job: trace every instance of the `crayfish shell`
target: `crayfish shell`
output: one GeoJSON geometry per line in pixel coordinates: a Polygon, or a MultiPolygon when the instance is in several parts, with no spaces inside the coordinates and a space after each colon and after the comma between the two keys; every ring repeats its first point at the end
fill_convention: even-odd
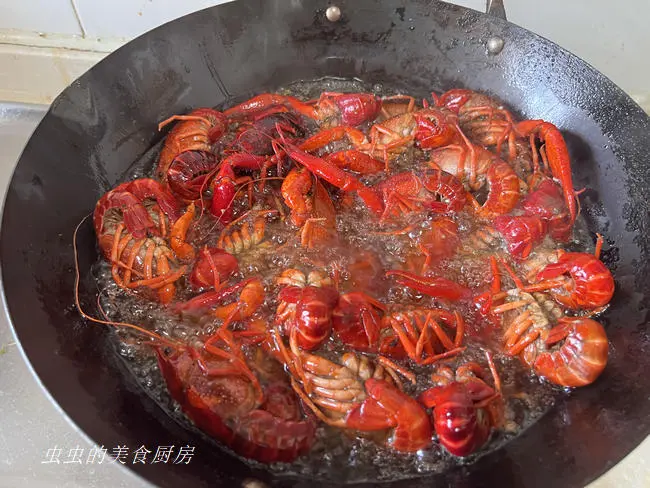
{"type": "MultiPolygon", "coordinates": [[[[308,418],[301,418],[300,408],[285,409],[283,414],[276,409],[256,405],[254,392],[249,382],[242,376],[215,375],[210,378],[199,365],[198,360],[187,351],[166,353],[157,348],[158,364],[172,398],[179,403],[184,413],[203,432],[225,444],[238,454],[264,463],[281,462],[291,462],[311,448],[315,433],[315,424],[308,418]]],[[[208,370],[218,369],[220,362],[223,367],[227,362],[209,360],[208,370]]],[[[295,401],[293,395],[282,395],[283,402],[295,401]]],[[[278,391],[267,396],[278,397],[278,391]]],[[[290,389],[283,385],[287,392],[291,393],[290,389]]]]}

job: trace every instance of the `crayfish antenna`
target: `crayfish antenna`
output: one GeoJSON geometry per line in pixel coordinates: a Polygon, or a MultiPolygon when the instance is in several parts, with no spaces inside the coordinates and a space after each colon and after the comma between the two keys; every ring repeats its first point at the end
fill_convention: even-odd
{"type": "Polygon", "coordinates": [[[276,131],[281,140],[283,144],[287,144],[287,141],[283,130],[278,121],[275,125],[276,131]]]}
{"type": "Polygon", "coordinates": [[[501,256],[498,260],[500,263],[506,270],[508,274],[515,284],[516,288],[523,290],[527,288],[514,270],[501,256]]]}
{"type": "MultiPolygon", "coordinates": [[[[85,319],[93,323],[131,329],[136,331],[160,342],[168,346],[176,348],[183,347],[180,343],[167,339],[156,333],[134,324],[123,322],[119,322],[108,320],[103,320],[92,316],[84,311],[81,305],[79,296],[80,280],[80,272],[78,252],[77,239],[78,232],[81,226],[92,214],[88,214],[77,225],[73,234],[73,250],[75,266],[75,276],[74,293],[75,305],[81,316],[85,319]]],[[[100,312],[108,319],[107,315],[99,302],[99,295],[98,298],[98,304],[100,312]]]]}
{"type": "Polygon", "coordinates": [[[601,254],[604,240],[602,234],[598,233],[596,233],[597,238],[596,241],[594,253],[594,256],[599,259],[601,254]]]}
{"type": "Polygon", "coordinates": [[[491,351],[486,350],[485,352],[490,370],[495,384],[495,388],[497,393],[501,394],[501,381],[493,359],[493,355],[491,351]]]}
{"type": "Polygon", "coordinates": [[[398,372],[408,380],[411,384],[416,385],[417,381],[415,374],[391,360],[386,357],[381,355],[377,355],[375,359],[380,364],[387,370],[393,379],[399,385],[400,383],[397,377],[393,375],[393,372],[398,372]]]}
{"type": "Polygon", "coordinates": [[[222,164],[218,164],[207,174],[202,183],[199,190],[200,198],[200,204],[201,210],[199,215],[199,219],[202,218],[206,207],[204,198],[205,190],[214,177],[221,168],[222,164]]]}

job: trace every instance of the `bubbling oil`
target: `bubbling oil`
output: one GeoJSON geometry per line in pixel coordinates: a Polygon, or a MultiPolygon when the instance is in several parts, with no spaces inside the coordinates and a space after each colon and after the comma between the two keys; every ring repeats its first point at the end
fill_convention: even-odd
{"type": "MultiPolygon", "coordinates": [[[[291,463],[277,463],[263,466],[278,475],[302,476],[340,482],[364,482],[396,480],[443,472],[458,464],[467,464],[508,442],[541,417],[564,391],[537,378],[519,360],[499,353],[502,330],[491,330],[474,308],[468,305],[454,305],[453,309],[461,311],[467,325],[464,343],[468,349],[458,357],[446,362],[453,367],[470,360],[485,364],[484,349],[495,350],[494,360],[501,378],[505,407],[503,428],[493,433],[488,444],[471,456],[462,459],[452,456],[435,442],[431,448],[412,454],[399,453],[369,440],[322,424],[318,429],[316,440],[310,452],[291,463]]],[[[411,226],[404,234],[378,233],[377,221],[359,200],[342,202],[343,195],[331,190],[335,205],[339,208],[336,218],[337,243],[318,249],[304,249],[296,232],[279,213],[265,216],[265,236],[262,244],[237,256],[241,266],[230,282],[235,283],[247,277],[258,276],[262,278],[266,293],[265,302],[255,315],[272,321],[278,304],[275,278],[287,268],[297,268],[307,272],[314,269],[340,273],[341,292],[355,290],[349,271],[359,253],[370,253],[378,259],[382,270],[402,269],[406,261],[419,253],[410,240],[430,228],[433,217],[420,215],[414,221],[411,215],[394,224],[394,228],[411,226]]],[[[181,317],[156,303],[122,291],[112,280],[109,266],[102,260],[93,267],[93,273],[100,285],[102,306],[109,319],[137,324],[166,337],[192,344],[206,338],[220,323],[208,314],[202,317],[181,317]]],[[[147,338],[122,330],[112,335],[116,352],[144,392],[153,399],[171,416],[189,429],[195,429],[168,393],[147,338]]],[[[447,277],[473,289],[487,289],[491,276],[487,256],[470,249],[443,261],[437,266],[447,277]]],[[[391,95],[391,91],[379,85],[368,86],[359,80],[325,79],[296,83],[277,91],[304,99],[318,97],[321,92],[373,92],[379,95],[391,95]]],[[[371,280],[364,291],[393,308],[449,306],[400,286],[381,276],[371,280]]],[[[209,215],[204,215],[188,236],[197,247],[216,245],[222,229],[209,215]]],[[[257,214],[253,211],[278,207],[272,192],[277,193],[281,182],[270,179],[266,184],[266,192],[255,192],[256,205],[243,224],[252,223],[257,214]]],[[[432,386],[430,378],[432,367],[420,367],[404,362],[416,375],[416,385],[405,384],[405,392],[414,396],[432,386]]],[[[158,151],[153,149],[133,165],[125,180],[152,175],[158,151]]],[[[416,169],[423,161],[423,155],[413,148],[391,162],[392,172],[416,169]]],[[[470,213],[464,211],[454,217],[461,236],[468,237],[478,228],[470,213]]],[[[316,353],[333,360],[344,352],[343,345],[332,336],[316,353]]],[[[584,250],[588,237],[585,224],[579,220],[571,248],[584,250]]],[[[178,282],[176,299],[183,300],[196,294],[184,278],[178,282]]],[[[237,200],[235,215],[240,215],[249,210],[246,198],[237,200]]],[[[553,249],[557,246],[547,237],[536,252],[553,249]]],[[[362,178],[369,185],[376,183],[380,176],[362,178]]],[[[259,467],[259,462],[243,460],[259,467]]]]}

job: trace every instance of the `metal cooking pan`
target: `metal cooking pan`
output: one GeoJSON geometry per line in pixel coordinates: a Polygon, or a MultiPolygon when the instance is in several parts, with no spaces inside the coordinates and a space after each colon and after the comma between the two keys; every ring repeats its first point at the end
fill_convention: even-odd
{"type": "MultiPolygon", "coordinates": [[[[647,330],[650,289],[650,227],[649,118],[620,89],[584,62],[550,42],[498,18],[430,0],[339,0],[342,18],[333,24],[323,15],[329,0],[242,0],[191,14],[146,34],[113,53],[66,89],[55,101],[30,140],[15,170],[4,208],[1,249],[2,277],[7,304],[19,342],[44,386],[72,420],[97,443],[105,445],[195,445],[197,453],[188,467],[161,464],[128,466],[160,486],[241,486],[244,479],[258,479],[277,486],[317,486],[319,481],[276,479],[262,469],[253,469],[167,417],[122,371],[105,329],[83,323],[72,305],[73,273],[72,232],[77,223],[92,210],[99,196],[119,182],[131,164],[164,137],[156,129],[156,122],[199,106],[221,106],[296,80],[326,76],[355,77],[422,96],[456,86],[484,91],[506,102],[521,117],[547,119],[565,133],[573,162],[575,186],[589,189],[582,197],[583,213],[591,230],[606,234],[609,246],[605,258],[616,278],[617,292],[604,319],[611,343],[609,366],[594,385],[573,392],[516,439],[473,464],[438,475],[395,483],[390,486],[555,486],[582,486],[619,461],[650,432],[650,341],[647,330]],[[502,52],[489,54],[485,44],[495,36],[505,40],[502,52]]],[[[88,270],[97,257],[92,226],[85,225],[79,238],[82,270],[88,270]]],[[[97,292],[89,271],[82,276],[83,302],[91,308],[97,292]]]]}

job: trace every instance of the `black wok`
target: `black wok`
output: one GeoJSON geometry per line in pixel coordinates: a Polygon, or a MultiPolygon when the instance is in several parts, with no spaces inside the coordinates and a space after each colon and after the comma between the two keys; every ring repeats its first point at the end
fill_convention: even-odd
{"type": "MultiPolygon", "coordinates": [[[[618,290],[604,321],[611,341],[610,362],[597,383],[574,392],[515,440],[468,466],[414,481],[400,481],[391,486],[582,486],[611,467],[650,433],[650,343],[647,330],[650,289],[649,189],[650,119],[619,88],[581,60],[548,41],[500,19],[435,1],[413,0],[341,0],[342,20],[332,24],[324,18],[328,0],[241,0],[183,17],[136,39],[91,69],[58,97],[28,143],[15,170],[4,207],[1,249],[2,277],[6,300],[17,336],[39,379],[65,412],[91,439],[105,446],[195,445],[197,454],[188,466],[158,464],[128,466],[160,486],[239,486],[248,477],[283,486],[317,486],[312,480],[279,480],[251,468],[171,420],[123,374],[103,328],[83,323],[72,304],[73,275],[72,230],[92,209],[99,196],[120,181],[131,164],[164,136],[156,130],[156,122],[194,107],[227,104],[296,80],[325,76],[354,77],[421,95],[458,86],[484,91],[506,102],[521,117],[551,120],[565,133],[572,157],[576,187],[589,189],[582,197],[583,213],[591,230],[608,236],[606,260],[614,272],[618,290]],[[486,41],[494,35],[506,40],[501,54],[487,54],[486,41]]],[[[84,225],[79,233],[83,302],[90,308],[97,294],[89,268],[97,258],[91,225],[84,225]]]]}

